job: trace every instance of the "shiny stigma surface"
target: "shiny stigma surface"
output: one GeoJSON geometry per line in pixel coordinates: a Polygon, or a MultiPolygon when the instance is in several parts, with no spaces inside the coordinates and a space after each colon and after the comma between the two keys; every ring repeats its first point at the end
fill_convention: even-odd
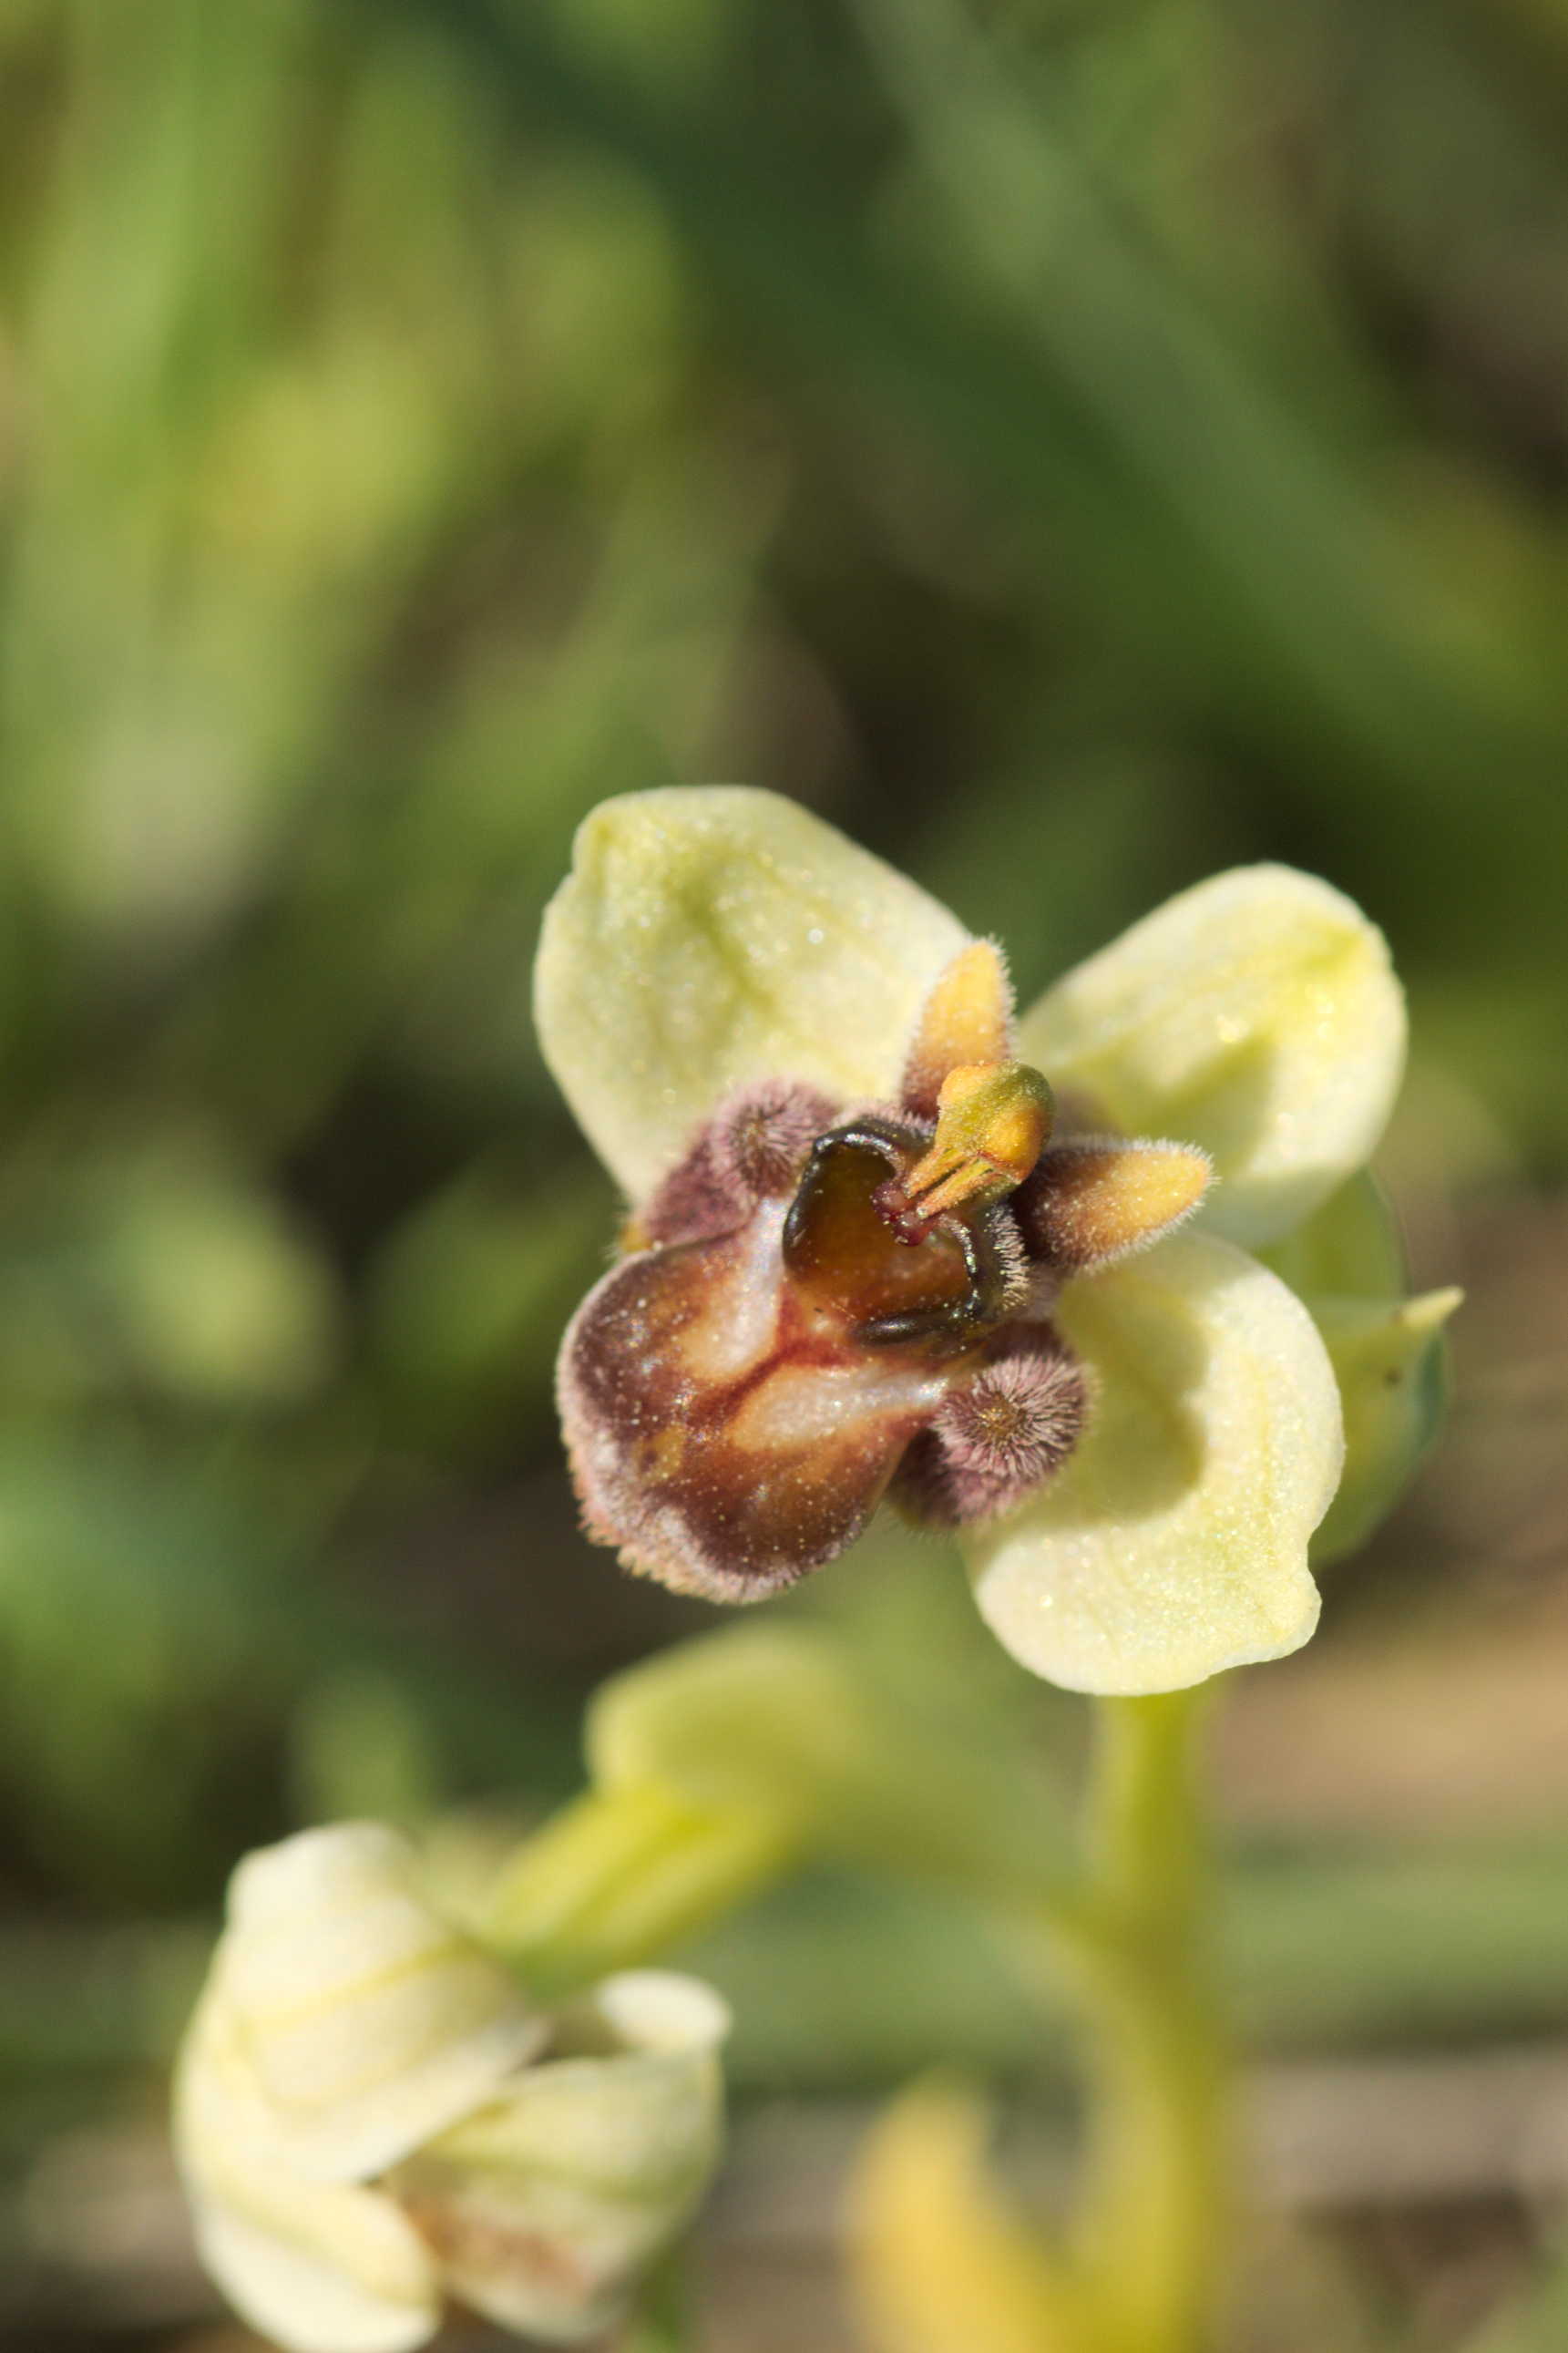
{"type": "Polygon", "coordinates": [[[1050,1303],[1068,1275],[1164,1232],[1200,1198],[1208,1171],[1202,1154],[1102,1138],[1050,1146],[1051,1096],[1043,1078],[1011,1058],[1011,1000],[999,955],[983,941],[966,948],[937,982],[917,1030],[897,1103],[837,1109],[813,1089],[782,1081],[746,1088],[721,1104],[626,1229],[629,1255],[594,1288],[565,1335],[557,1378],[561,1414],[587,1534],[617,1549],[626,1566],[679,1590],[731,1602],[763,1598],[838,1555],[858,1536],[885,1495],[913,1519],[952,1527],[1009,1510],[1070,1453],[1088,1409],[1085,1378],[1049,1321],[1050,1303]]]}

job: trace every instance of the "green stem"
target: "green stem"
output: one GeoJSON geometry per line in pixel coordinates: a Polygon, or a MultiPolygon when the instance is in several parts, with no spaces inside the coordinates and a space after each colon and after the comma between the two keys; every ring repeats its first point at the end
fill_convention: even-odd
{"type": "Polygon", "coordinates": [[[1096,1752],[1089,1812],[1086,1900],[1068,1953],[1091,2031],[1089,2171],[1081,2212],[1081,2246],[1108,2346],[1119,2353],[1194,2353],[1210,2340],[1227,2227],[1229,2159],[1224,2062],[1206,1944],[1208,1868],[1202,1827],[1196,1736],[1205,1704],[1202,1691],[1099,1702],[1096,1752]]]}
{"type": "Polygon", "coordinates": [[[633,1967],[679,1947],[770,1883],[796,1861],[800,1839],[794,1825],[758,1811],[697,1807],[657,1782],[592,1790],[569,1805],[523,1844],[500,1875],[480,1929],[486,1942],[520,1971],[542,2000],[560,1998],[616,1969],[633,1967]]]}

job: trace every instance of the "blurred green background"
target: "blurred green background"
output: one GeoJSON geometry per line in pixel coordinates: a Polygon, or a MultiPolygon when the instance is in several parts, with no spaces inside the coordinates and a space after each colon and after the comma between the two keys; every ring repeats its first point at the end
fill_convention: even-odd
{"type": "MultiPolygon", "coordinates": [[[[801,797],[1006,940],[1026,994],[1170,891],[1226,862],[1277,855],[1330,874],[1386,926],[1412,989],[1417,1057],[1386,1156],[1422,1282],[1467,1282],[1454,1426],[1423,1486],[1367,1556],[1335,1575],[1323,1635],[1296,1663],[1237,1680],[1220,1744],[1237,1997],[1258,2048],[1261,2271],[1237,2341],[1261,2349],[1555,2346],[1563,2320],[1529,2301],[1568,2186],[1568,1092],[1562,1077],[1568,1005],[1568,9],[1555,0],[2,0],[0,39],[0,2327],[20,2347],[238,2346],[193,2270],[162,2147],[162,2072],[228,1867],[245,1847],[324,1813],[536,1815],[574,1784],[580,1703],[605,1672],[710,1617],[630,1582],[576,1537],[549,1402],[554,1340],[604,1252],[616,1211],[539,1063],[527,1012],[532,940],[580,817],[607,793],[674,780],[748,780],[801,797]]],[[[723,2353],[851,2346],[829,2268],[829,2185],[864,2102],[941,2049],[1054,2095],[1022,2000],[964,1921],[829,1880],[806,1884],[707,1957],[741,2005],[739,2162],[707,2256],[723,2353]]],[[[991,1656],[940,1550],[858,1557],[807,1594],[865,1652],[968,1709],[971,1733],[1071,1768],[1079,1716],[991,1656]]]]}

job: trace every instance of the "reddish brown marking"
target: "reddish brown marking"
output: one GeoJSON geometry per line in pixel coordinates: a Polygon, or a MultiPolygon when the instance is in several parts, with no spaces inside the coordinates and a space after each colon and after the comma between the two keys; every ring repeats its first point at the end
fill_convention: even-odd
{"type": "Polygon", "coordinates": [[[437,2256],[455,2268],[496,2278],[510,2276],[530,2285],[540,2285],[565,2300],[586,2300],[599,2285],[572,2253],[548,2234],[491,2221],[466,2208],[459,2194],[445,2198],[437,2190],[405,2193],[399,2202],[411,2223],[437,2256]]]}
{"type": "Polygon", "coordinates": [[[635,1249],[713,1238],[736,1229],[764,1198],[792,1194],[815,1138],[831,1125],[835,1106],[816,1090],[796,1082],[780,1082],[745,1087],[726,1100],[628,1226],[626,1247],[635,1249]]]}
{"type": "Polygon", "coordinates": [[[795,1292],[756,1229],[760,1218],[743,1234],[646,1254],[610,1272],[593,1292],[567,1335],[559,1377],[563,1418],[588,1532],[620,1547],[626,1564],[682,1589],[726,1599],[752,1599],[789,1583],[846,1547],[875,1509],[908,1442],[941,1400],[921,1348],[866,1349],[837,1317],[795,1292]],[[773,1276],[767,1314],[747,1289],[773,1276]],[[733,1343],[747,1361],[723,1366],[724,1350],[733,1343]]]}

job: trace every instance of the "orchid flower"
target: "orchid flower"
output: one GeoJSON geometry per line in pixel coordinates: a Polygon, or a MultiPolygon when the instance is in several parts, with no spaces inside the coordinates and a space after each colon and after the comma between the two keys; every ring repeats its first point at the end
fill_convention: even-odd
{"type": "MultiPolygon", "coordinates": [[[[1330,1347],[1308,1303],[1253,1250],[1315,1258],[1319,1224],[1342,1219],[1394,1100],[1405,1050],[1403,997],[1380,933],[1329,883],[1275,864],[1226,872],[1173,899],[1016,1015],[1003,955],[909,881],[790,800],[742,787],[656,789],[603,804],[579,830],[573,871],[546,913],[536,973],[536,1018],[546,1061],[629,1205],[620,1256],[571,1323],[559,1364],[561,1417],[586,1529],[635,1571],[721,1602],[765,1598],[847,1549],[882,1504],[957,1535],[987,1624],[1023,1664],[1067,1687],[1114,1694],[1171,1690],[1305,1642],[1320,1609],[1307,1554],[1345,1466],[1345,1416],[1330,1347]]],[[[1348,1331],[1369,1414],[1391,1382],[1414,1389],[1452,1294],[1405,1303],[1363,1252],[1348,1331]]]]}
{"type": "Polygon", "coordinates": [[[720,2130],[719,2048],[729,2022],[722,2002],[697,1980],[649,1969],[611,1976],[567,2010],[540,2010],[504,1968],[425,1900],[408,1842],[375,1823],[309,1831],[247,1858],[231,1883],[228,1921],[180,2060],[174,2137],[204,2261],[238,2311],[264,2335],[295,2353],[406,2353],[436,2335],[448,2293],[510,2329],[557,2343],[595,2337],[622,2314],[642,2268],[688,2218],[716,2161],[720,2130]]]}

